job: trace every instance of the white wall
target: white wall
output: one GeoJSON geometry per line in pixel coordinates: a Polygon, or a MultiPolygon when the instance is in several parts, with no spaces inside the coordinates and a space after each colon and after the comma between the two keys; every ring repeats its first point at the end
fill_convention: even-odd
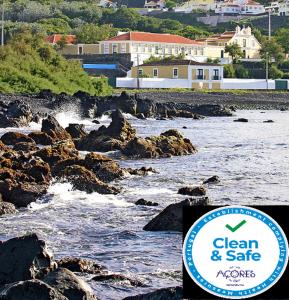
{"type": "MultiPolygon", "coordinates": [[[[264,79],[242,79],[226,78],[222,80],[221,85],[221,89],[267,89],[267,81],[264,79]]],[[[275,81],[273,80],[268,80],[268,88],[271,89],[275,89],[275,81]]]]}
{"type": "MultiPolygon", "coordinates": [[[[139,78],[140,89],[141,88],[191,88],[191,86],[189,80],[185,79],[177,79],[157,78],[139,78]]],[[[125,88],[137,88],[137,78],[117,78],[116,81],[116,87],[125,88]]]]}

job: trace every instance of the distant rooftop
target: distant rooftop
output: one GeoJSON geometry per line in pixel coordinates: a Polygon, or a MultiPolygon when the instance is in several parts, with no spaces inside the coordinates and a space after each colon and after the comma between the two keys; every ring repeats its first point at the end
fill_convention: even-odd
{"type": "Polygon", "coordinates": [[[61,41],[61,40],[64,36],[66,43],[67,44],[75,44],[76,42],[76,36],[74,35],[66,35],[58,34],[54,34],[49,36],[48,35],[45,39],[45,42],[52,44],[56,44],[61,41]]]}
{"type": "Polygon", "coordinates": [[[171,60],[162,60],[154,62],[148,62],[141,65],[139,66],[168,66],[172,65],[173,66],[182,65],[186,65],[205,66],[219,66],[219,64],[209,63],[204,63],[191,60],[173,59],[171,60]]]}
{"type": "Polygon", "coordinates": [[[182,44],[197,44],[199,43],[195,41],[178,35],[170,34],[149,33],[145,32],[128,32],[111,38],[106,41],[137,41],[150,42],[161,43],[182,44]]]}

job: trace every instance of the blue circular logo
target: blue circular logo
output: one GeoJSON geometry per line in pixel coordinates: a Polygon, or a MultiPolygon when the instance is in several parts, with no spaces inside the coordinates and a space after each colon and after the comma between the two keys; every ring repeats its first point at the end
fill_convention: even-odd
{"type": "Polygon", "coordinates": [[[264,292],[269,289],[280,279],[286,268],[288,261],[288,244],[287,239],[282,229],[277,222],[268,215],[259,210],[243,206],[227,206],[210,211],[195,222],[186,235],[183,247],[183,258],[186,269],[188,273],[195,283],[208,292],[219,297],[231,299],[241,299],[253,297],[264,292]]]}

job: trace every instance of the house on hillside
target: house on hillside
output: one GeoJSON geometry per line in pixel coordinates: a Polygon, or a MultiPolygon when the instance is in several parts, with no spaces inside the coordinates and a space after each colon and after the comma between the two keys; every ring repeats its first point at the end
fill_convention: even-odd
{"type": "Polygon", "coordinates": [[[205,11],[214,10],[216,7],[216,3],[218,3],[214,0],[189,0],[191,1],[187,1],[174,8],[175,13],[176,12],[183,13],[190,13],[195,10],[201,10],[205,11]]]}
{"type": "Polygon", "coordinates": [[[215,13],[224,15],[225,14],[246,15],[257,15],[264,14],[266,11],[264,5],[263,5],[258,2],[251,0],[227,0],[217,4],[215,9],[215,13]]]}
{"type": "Polygon", "coordinates": [[[51,44],[51,45],[55,45],[62,41],[62,40],[66,43],[64,44],[70,45],[75,44],[77,40],[75,35],[66,35],[58,34],[55,34],[45,37],[45,42],[51,44]]]}
{"type": "Polygon", "coordinates": [[[288,0],[284,0],[286,1],[279,2],[279,15],[282,16],[289,16],[289,2],[288,0]]]}
{"type": "Polygon", "coordinates": [[[229,62],[229,57],[228,53],[225,53],[225,47],[227,44],[231,44],[235,43],[239,45],[244,55],[244,59],[256,60],[260,59],[260,53],[261,45],[252,32],[251,27],[243,27],[237,26],[235,31],[228,31],[221,34],[217,34],[206,38],[195,40],[199,43],[202,43],[204,46],[204,55],[209,58],[220,58],[222,62],[229,62]]]}
{"type": "Polygon", "coordinates": [[[134,88],[138,87],[143,88],[178,88],[201,89],[220,89],[221,81],[223,77],[223,66],[216,64],[202,63],[191,60],[161,60],[157,62],[148,62],[132,68],[131,75],[130,77],[117,79],[117,86],[120,87],[134,88]]]}
{"type": "Polygon", "coordinates": [[[205,45],[203,43],[180,36],[172,34],[165,34],[141,32],[128,32],[100,42],[100,53],[105,54],[130,54],[133,64],[136,65],[142,64],[143,62],[151,57],[160,57],[177,56],[183,54],[186,59],[191,59],[199,61],[205,61],[206,59],[204,52],[205,45]]]}
{"type": "Polygon", "coordinates": [[[165,0],[145,0],[144,8],[151,10],[160,10],[165,8],[165,0]]]}
{"type": "Polygon", "coordinates": [[[114,2],[110,0],[98,0],[97,3],[99,7],[106,8],[117,8],[117,3],[114,2]]]}

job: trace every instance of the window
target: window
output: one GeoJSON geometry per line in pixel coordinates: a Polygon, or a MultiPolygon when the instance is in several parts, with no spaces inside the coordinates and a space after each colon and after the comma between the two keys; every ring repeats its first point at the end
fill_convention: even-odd
{"type": "Polygon", "coordinates": [[[112,53],[114,54],[118,52],[118,45],[117,44],[113,44],[112,47],[112,53]]]}
{"type": "Polygon", "coordinates": [[[122,44],[121,45],[121,53],[126,53],[126,44],[124,43],[122,44]]]}
{"type": "Polygon", "coordinates": [[[143,75],[143,69],[138,69],[137,73],[138,75],[138,77],[142,77],[143,75]]]}
{"type": "Polygon", "coordinates": [[[153,77],[156,78],[158,77],[158,69],[153,69],[153,77]]]}
{"type": "Polygon", "coordinates": [[[246,41],[247,43],[246,39],[243,39],[243,47],[246,47],[246,41]]]}
{"type": "Polygon", "coordinates": [[[219,80],[220,79],[219,76],[219,69],[214,69],[213,72],[213,80],[219,80]]]}
{"type": "Polygon", "coordinates": [[[155,46],[155,53],[158,54],[159,52],[159,46],[155,46]]]}
{"type": "Polygon", "coordinates": [[[173,71],[173,78],[178,78],[178,68],[174,68],[173,71]]]}
{"type": "Polygon", "coordinates": [[[172,48],[170,46],[168,49],[168,54],[171,55],[172,55],[172,48]]]}
{"type": "Polygon", "coordinates": [[[204,73],[203,69],[198,69],[197,72],[197,79],[204,79],[204,73]]]}
{"type": "Polygon", "coordinates": [[[148,47],[148,52],[151,53],[152,51],[152,46],[150,44],[148,47]]]}
{"type": "Polygon", "coordinates": [[[104,54],[109,54],[109,44],[104,44],[104,54]]]}
{"type": "Polygon", "coordinates": [[[81,55],[83,54],[83,46],[78,46],[78,54],[81,55]]]}

